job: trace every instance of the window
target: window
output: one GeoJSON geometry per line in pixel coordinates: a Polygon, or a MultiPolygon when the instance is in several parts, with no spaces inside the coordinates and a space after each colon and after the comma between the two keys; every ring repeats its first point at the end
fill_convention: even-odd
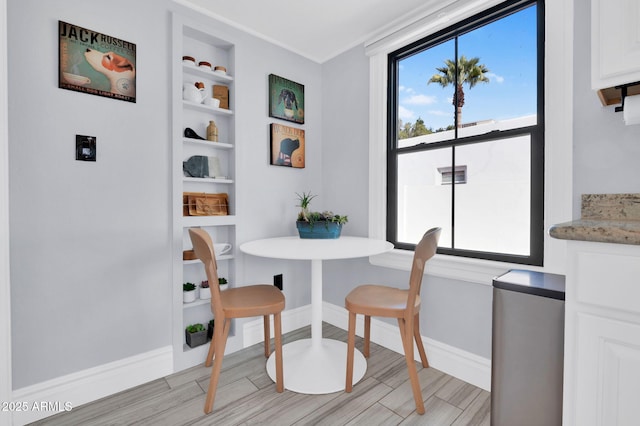
{"type": "Polygon", "coordinates": [[[466,165],[462,166],[456,166],[455,168],[449,167],[439,167],[438,171],[440,174],[440,185],[454,184],[453,183],[459,184],[466,183],[466,165]]]}
{"type": "Polygon", "coordinates": [[[387,239],[400,248],[413,249],[426,229],[436,226],[443,228],[437,253],[542,266],[544,233],[544,101],[543,97],[544,19],[543,0],[509,1],[393,52],[388,56],[387,189],[387,239]]]}

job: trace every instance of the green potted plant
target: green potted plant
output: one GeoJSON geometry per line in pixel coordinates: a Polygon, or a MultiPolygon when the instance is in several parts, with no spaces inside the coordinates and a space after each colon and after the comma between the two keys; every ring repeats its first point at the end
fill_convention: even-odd
{"type": "Polygon", "coordinates": [[[186,327],[185,332],[186,342],[189,347],[193,348],[201,345],[207,342],[207,330],[205,329],[203,324],[197,323],[198,324],[193,324],[186,327]]]}
{"type": "Polygon", "coordinates": [[[205,280],[201,282],[199,290],[199,298],[203,300],[206,300],[211,299],[211,294],[208,280],[205,280]]]}
{"type": "Polygon", "coordinates": [[[300,238],[313,239],[334,239],[340,237],[342,226],[348,222],[348,217],[345,215],[338,215],[330,211],[318,212],[313,212],[309,210],[309,206],[312,199],[316,197],[310,193],[303,192],[302,194],[295,193],[298,197],[299,203],[301,210],[298,214],[296,224],[300,238]]]}
{"type": "Polygon", "coordinates": [[[220,291],[223,291],[228,289],[229,285],[227,279],[223,277],[222,277],[218,279],[220,291]]]}
{"type": "Polygon", "coordinates": [[[190,282],[188,282],[183,284],[183,303],[190,303],[195,301],[196,299],[196,285],[190,282]]]}

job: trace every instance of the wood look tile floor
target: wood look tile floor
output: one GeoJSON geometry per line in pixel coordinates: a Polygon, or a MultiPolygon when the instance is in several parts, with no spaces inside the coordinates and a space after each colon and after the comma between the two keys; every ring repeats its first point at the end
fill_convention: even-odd
{"type": "MultiPolygon", "coordinates": [[[[426,412],[423,416],[416,413],[405,361],[402,355],[372,343],[366,376],[355,385],[352,393],[339,392],[325,395],[307,395],[286,391],[278,394],[271,379],[267,376],[262,344],[257,344],[225,357],[213,413],[204,416],[203,407],[211,369],[197,366],[110,396],[34,423],[40,425],[236,425],[367,425],[434,425],[438,426],[489,425],[490,407],[490,393],[432,368],[424,369],[417,363],[426,412]]],[[[346,331],[324,323],[323,337],[346,341],[346,331]]],[[[310,336],[310,327],[305,327],[282,336],[285,343],[310,336]]],[[[355,346],[362,349],[362,339],[358,338],[355,346]]]]}

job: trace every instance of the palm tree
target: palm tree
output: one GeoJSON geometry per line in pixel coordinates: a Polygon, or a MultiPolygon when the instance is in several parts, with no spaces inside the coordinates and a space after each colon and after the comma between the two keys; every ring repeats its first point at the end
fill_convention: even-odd
{"type": "Polygon", "coordinates": [[[473,88],[478,82],[488,83],[489,79],[485,74],[490,72],[483,63],[478,66],[479,58],[475,57],[468,60],[464,55],[459,57],[457,67],[453,60],[445,60],[446,66],[435,69],[440,73],[433,75],[427,84],[434,83],[440,84],[443,88],[449,85],[456,85],[452,103],[456,108],[456,113],[457,127],[461,126],[462,107],[464,106],[464,95],[463,84],[468,84],[469,88],[473,88]]]}

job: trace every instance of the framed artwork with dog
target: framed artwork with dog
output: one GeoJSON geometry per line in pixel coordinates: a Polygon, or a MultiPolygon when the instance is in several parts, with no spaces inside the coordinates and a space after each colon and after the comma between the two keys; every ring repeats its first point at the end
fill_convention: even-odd
{"type": "Polygon", "coordinates": [[[59,20],[59,88],[91,94],[136,103],[136,44],[111,36],[71,24],[59,20]]]}
{"type": "Polygon", "coordinates": [[[270,73],[269,78],[269,116],[301,124],[304,124],[304,85],[297,83],[276,75],[270,73]]]}
{"type": "Polygon", "coordinates": [[[295,128],[279,124],[274,123],[270,124],[271,136],[271,165],[298,168],[305,168],[305,132],[303,129],[295,128]]]}

